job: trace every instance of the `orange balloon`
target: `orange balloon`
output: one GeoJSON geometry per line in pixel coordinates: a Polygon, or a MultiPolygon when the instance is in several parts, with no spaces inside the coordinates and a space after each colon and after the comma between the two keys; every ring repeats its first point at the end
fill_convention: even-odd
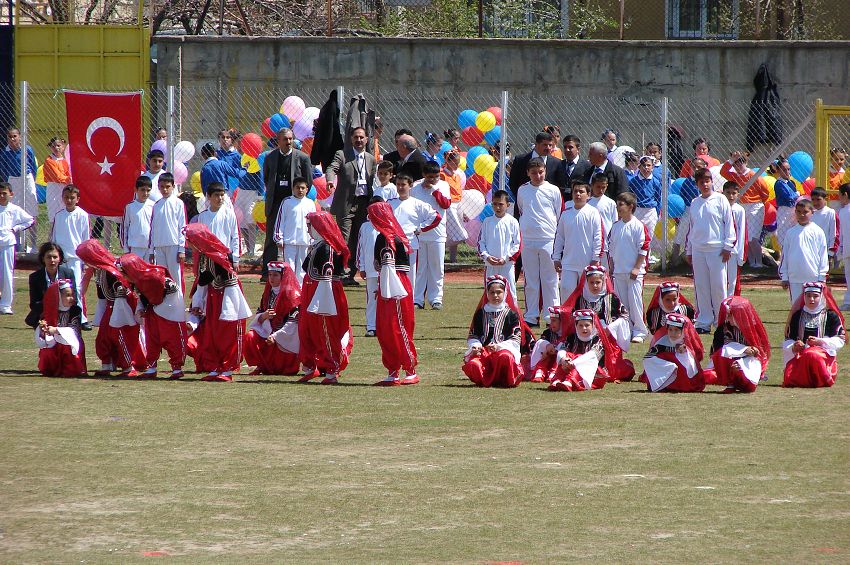
{"type": "Polygon", "coordinates": [[[313,147],[314,140],[313,136],[302,140],[302,151],[308,155],[310,155],[313,147]]]}

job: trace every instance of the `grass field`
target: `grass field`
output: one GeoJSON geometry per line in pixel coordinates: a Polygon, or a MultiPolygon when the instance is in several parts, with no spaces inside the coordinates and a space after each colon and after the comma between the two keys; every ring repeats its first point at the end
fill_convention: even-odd
{"type": "MultiPolygon", "coordinates": [[[[475,284],[449,284],[443,312],[419,311],[416,332],[422,385],[387,389],[369,386],[383,374],[376,340],[363,338],[363,290],[349,293],[356,339],[351,365],[338,387],[294,384],[295,377],[240,377],[232,384],[201,383],[195,374],[180,382],[42,378],[34,370],[37,355],[30,330],[24,328],[27,273],[19,272],[15,317],[0,317],[0,427],[0,563],[136,563],[163,554],[180,563],[374,562],[515,562],[770,563],[850,562],[850,420],[847,351],[840,353],[844,369],[833,389],[782,390],[780,344],[787,307],[786,295],[778,290],[745,290],[766,321],[775,350],[767,381],[753,394],[650,395],[637,383],[626,383],[587,393],[547,393],[544,386],[525,383],[515,390],[474,389],[459,370],[468,322],[481,291],[475,284]]],[[[255,279],[244,284],[251,304],[257,303],[261,288],[255,279]]],[[[93,333],[86,333],[90,368],[96,368],[93,333]]],[[[648,346],[634,347],[629,357],[638,361],[648,346]]]]}

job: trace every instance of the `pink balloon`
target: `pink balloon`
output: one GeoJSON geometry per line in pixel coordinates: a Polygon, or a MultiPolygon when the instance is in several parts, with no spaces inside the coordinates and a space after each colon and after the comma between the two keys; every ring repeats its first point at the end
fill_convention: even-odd
{"type": "Polygon", "coordinates": [[[289,118],[291,122],[297,122],[302,116],[306,107],[305,101],[297,96],[289,96],[284,101],[281,107],[281,112],[289,118]]]}
{"type": "Polygon", "coordinates": [[[68,163],[69,171],[73,177],[71,158],[70,148],[70,144],[66,144],[65,146],[64,153],[64,157],[68,163]]]}
{"type": "Polygon", "coordinates": [[[464,228],[467,230],[468,236],[466,240],[467,244],[473,247],[477,248],[479,235],[481,227],[481,222],[477,218],[473,218],[464,223],[464,228]]]}
{"type": "Polygon", "coordinates": [[[188,171],[186,167],[183,163],[179,161],[171,165],[172,173],[174,177],[175,184],[182,184],[187,180],[188,176],[188,171]]]}

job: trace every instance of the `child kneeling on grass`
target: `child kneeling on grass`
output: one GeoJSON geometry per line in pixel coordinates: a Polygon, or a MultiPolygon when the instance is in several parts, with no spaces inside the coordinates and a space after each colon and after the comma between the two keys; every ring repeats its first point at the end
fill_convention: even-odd
{"type": "Polygon", "coordinates": [[[85,349],[81,334],[81,308],[77,305],[72,281],[65,279],[59,279],[48,287],[43,300],[43,314],[35,333],[35,340],[40,349],[38,365],[40,371],[45,377],[74,377],[86,375],[85,349]]]}
{"type": "Polygon", "coordinates": [[[783,387],[832,387],[838,372],[837,353],[845,344],[844,320],[827,286],[821,282],[808,282],[803,285],[803,295],[796,300],[790,312],[785,332],[785,341],[783,345],[783,356],[785,363],[783,387]]]}
{"type": "Polygon", "coordinates": [[[515,387],[522,381],[524,372],[521,363],[521,349],[524,333],[521,317],[508,291],[508,281],[503,275],[491,275],[485,283],[485,291],[476,310],[471,323],[467,342],[468,348],[464,358],[463,372],[476,384],[483,387],[515,387]]]}
{"type": "Polygon", "coordinates": [[[558,348],[557,367],[553,380],[547,388],[551,391],[581,391],[603,388],[614,367],[615,354],[619,349],[612,339],[603,328],[595,312],[589,309],[582,309],[572,312],[572,323],[566,330],[566,334],[563,344],[558,348]]]}
{"type": "Polygon", "coordinates": [[[647,389],[652,392],[701,392],[704,388],[705,384],[700,364],[704,355],[703,346],[691,320],[687,316],[677,313],[670,313],[665,316],[665,325],[654,334],[650,348],[644,358],[644,371],[639,381],[647,383],[647,389]]]}
{"type": "Polygon", "coordinates": [[[721,301],[718,323],[711,349],[711,359],[704,371],[706,384],[714,384],[725,386],[724,393],[745,392],[754,392],[759,381],[764,378],[770,357],[770,344],[763,323],[748,299],[738,296],[732,296],[721,301]]]}

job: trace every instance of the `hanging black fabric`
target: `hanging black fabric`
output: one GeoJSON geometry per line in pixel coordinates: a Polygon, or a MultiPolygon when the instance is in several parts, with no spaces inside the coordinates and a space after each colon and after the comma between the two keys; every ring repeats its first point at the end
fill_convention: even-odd
{"type": "Polygon", "coordinates": [[[762,63],[759,68],[754,79],[754,84],[756,92],[752,100],[749,112],[746,135],[746,146],[748,151],[752,151],[757,144],[779,144],[783,136],[783,123],[781,111],[781,101],[778,92],[778,86],[771,77],[766,63],[762,63]]]}
{"type": "Polygon", "coordinates": [[[323,170],[327,169],[330,165],[336,152],[344,146],[339,124],[340,110],[337,91],[333,90],[330,94],[328,101],[323,105],[315,124],[314,141],[310,155],[311,161],[314,165],[321,164],[323,170]]]}

